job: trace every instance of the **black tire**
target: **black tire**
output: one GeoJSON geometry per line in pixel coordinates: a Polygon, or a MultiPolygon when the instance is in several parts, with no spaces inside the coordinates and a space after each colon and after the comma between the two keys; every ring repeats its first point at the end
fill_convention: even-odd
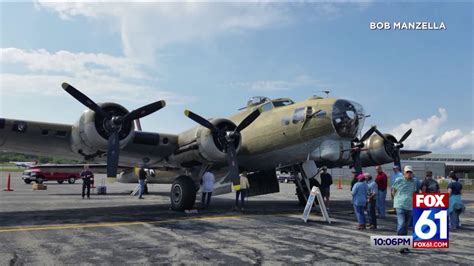
{"type": "Polygon", "coordinates": [[[70,184],[74,184],[76,180],[76,177],[74,176],[70,176],[68,179],[68,183],[70,184]]]}
{"type": "Polygon", "coordinates": [[[29,179],[28,179],[24,179],[24,182],[27,184],[29,184],[33,181],[29,179]]]}
{"type": "Polygon", "coordinates": [[[42,176],[38,176],[36,179],[36,183],[41,184],[44,182],[44,177],[42,176]]]}
{"type": "Polygon", "coordinates": [[[171,209],[175,211],[182,211],[194,208],[196,197],[197,188],[193,180],[188,176],[178,176],[173,183],[171,189],[171,209]]]}
{"type": "Polygon", "coordinates": [[[57,180],[58,185],[59,184],[63,184],[64,180],[57,180]]]}

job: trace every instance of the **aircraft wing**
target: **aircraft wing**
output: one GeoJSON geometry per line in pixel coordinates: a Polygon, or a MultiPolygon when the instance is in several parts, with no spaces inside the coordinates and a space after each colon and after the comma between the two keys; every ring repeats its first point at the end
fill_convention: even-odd
{"type": "Polygon", "coordinates": [[[73,125],[38,122],[10,119],[6,119],[0,118],[0,150],[44,156],[57,156],[63,158],[80,160],[81,157],[73,153],[70,147],[70,133],[73,125]]]}
{"type": "MultiPolygon", "coordinates": [[[[8,151],[43,156],[52,156],[80,161],[84,161],[84,156],[76,152],[71,148],[72,144],[71,133],[73,129],[73,125],[8,119],[0,118],[0,151],[8,151]]],[[[176,148],[177,136],[175,135],[135,131],[133,139],[121,150],[119,164],[123,166],[134,166],[145,158],[149,159],[149,166],[152,166],[166,157],[172,154],[176,148]]],[[[93,162],[102,163],[106,162],[106,156],[98,156],[94,158],[93,162]]],[[[104,153],[107,150],[98,151],[104,153]]]]}
{"type": "Polygon", "coordinates": [[[400,155],[401,159],[406,159],[410,158],[424,155],[432,153],[431,152],[431,151],[413,150],[400,150],[400,155]]]}

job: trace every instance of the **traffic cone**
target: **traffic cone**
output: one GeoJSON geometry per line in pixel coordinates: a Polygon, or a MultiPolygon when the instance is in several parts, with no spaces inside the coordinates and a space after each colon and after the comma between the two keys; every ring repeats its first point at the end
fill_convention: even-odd
{"type": "Polygon", "coordinates": [[[342,177],[339,177],[338,184],[338,189],[342,189],[342,177]]]}
{"type": "Polygon", "coordinates": [[[6,191],[13,191],[13,189],[11,189],[11,177],[9,172],[7,179],[7,188],[3,190],[6,191]]]}

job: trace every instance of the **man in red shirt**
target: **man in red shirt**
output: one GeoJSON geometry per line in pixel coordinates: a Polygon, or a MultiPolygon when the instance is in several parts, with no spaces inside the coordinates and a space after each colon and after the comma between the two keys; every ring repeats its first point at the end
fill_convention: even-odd
{"type": "Polygon", "coordinates": [[[385,216],[386,211],[385,210],[385,205],[387,190],[387,186],[388,178],[386,174],[383,171],[380,165],[376,167],[377,175],[375,179],[376,185],[377,183],[378,190],[376,202],[377,208],[379,214],[379,218],[383,219],[385,216]]]}

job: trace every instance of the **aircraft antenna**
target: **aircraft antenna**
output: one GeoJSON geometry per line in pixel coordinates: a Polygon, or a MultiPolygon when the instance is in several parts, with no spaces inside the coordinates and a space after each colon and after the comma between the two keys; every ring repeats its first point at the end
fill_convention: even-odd
{"type": "Polygon", "coordinates": [[[328,98],[330,91],[328,90],[323,90],[322,93],[323,91],[326,95],[326,98],[328,98]]]}

